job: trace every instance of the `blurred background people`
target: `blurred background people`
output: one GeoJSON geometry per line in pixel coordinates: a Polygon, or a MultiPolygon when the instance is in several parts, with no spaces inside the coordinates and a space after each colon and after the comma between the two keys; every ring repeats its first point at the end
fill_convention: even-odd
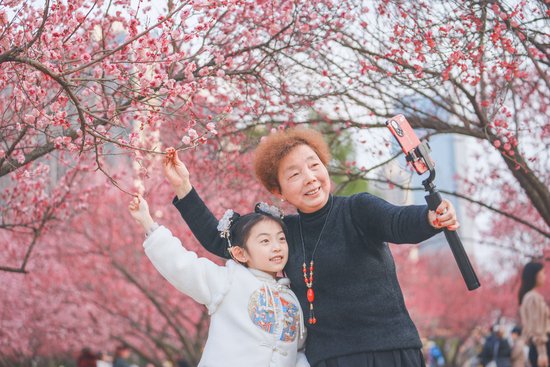
{"type": "Polygon", "coordinates": [[[121,345],[116,348],[114,359],[113,362],[113,367],[130,367],[131,365],[129,361],[130,354],[130,350],[127,346],[123,345],[121,345]]]}
{"type": "Polygon", "coordinates": [[[522,273],[521,284],[518,296],[520,307],[520,315],[523,335],[525,340],[529,346],[529,361],[533,367],[548,367],[549,363],[548,351],[550,350],[549,339],[548,335],[550,331],[550,312],[547,304],[540,292],[545,283],[545,273],[543,264],[538,262],[529,262],[524,267],[522,273]]]}
{"type": "Polygon", "coordinates": [[[445,366],[445,360],[442,352],[438,345],[432,340],[428,340],[426,349],[426,363],[427,367],[441,367],[445,366]]]}
{"type": "Polygon", "coordinates": [[[96,363],[97,367],[112,367],[113,365],[113,358],[108,354],[104,352],[99,352],[98,354],[98,358],[96,363]]]}
{"type": "Polygon", "coordinates": [[[504,331],[501,325],[496,324],[493,327],[492,333],[486,338],[482,351],[479,357],[482,366],[487,367],[511,367],[511,350],[509,342],[504,336],[504,331]]]}
{"type": "Polygon", "coordinates": [[[77,367],[97,367],[96,363],[97,359],[97,356],[93,353],[92,353],[91,349],[86,347],[81,350],[80,354],[77,359],[77,367]]]}
{"type": "Polygon", "coordinates": [[[521,328],[515,326],[511,331],[512,348],[511,353],[511,363],[512,367],[526,367],[527,360],[525,351],[526,347],[525,343],[521,335],[521,328]]]}

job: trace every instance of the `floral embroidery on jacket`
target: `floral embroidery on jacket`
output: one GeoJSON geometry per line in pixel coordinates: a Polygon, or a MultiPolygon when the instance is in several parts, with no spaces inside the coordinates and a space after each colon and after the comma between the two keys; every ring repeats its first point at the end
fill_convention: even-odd
{"type": "Polygon", "coordinates": [[[293,303],[282,297],[280,293],[274,290],[268,291],[267,287],[262,287],[254,292],[249,300],[248,309],[251,320],[254,324],[263,330],[271,334],[280,333],[279,339],[284,342],[291,342],[295,340],[297,335],[299,319],[299,308],[293,303]],[[277,318],[281,323],[280,330],[277,330],[277,318]]]}
{"type": "Polygon", "coordinates": [[[291,342],[295,340],[298,331],[299,315],[300,310],[296,305],[287,301],[283,298],[280,298],[282,304],[283,312],[283,329],[281,335],[280,340],[284,342],[291,342]]]}

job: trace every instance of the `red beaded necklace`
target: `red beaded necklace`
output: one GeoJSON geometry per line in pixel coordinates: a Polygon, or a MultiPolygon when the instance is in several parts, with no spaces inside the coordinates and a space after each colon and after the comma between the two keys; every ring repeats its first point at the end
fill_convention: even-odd
{"type": "Polygon", "coordinates": [[[333,205],[333,199],[330,195],[330,206],[318,238],[316,242],[311,256],[311,260],[309,264],[309,277],[306,265],[306,261],[305,246],[302,229],[301,218],[299,216],[299,227],[303,252],[304,260],[302,267],[304,279],[307,289],[306,297],[309,303],[309,313],[308,324],[315,324],[317,321],[316,317],[315,317],[313,304],[315,296],[313,288],[314,275],[314,258],[315,252],[319,244],[324,230],[331,212],[333,205]]]}

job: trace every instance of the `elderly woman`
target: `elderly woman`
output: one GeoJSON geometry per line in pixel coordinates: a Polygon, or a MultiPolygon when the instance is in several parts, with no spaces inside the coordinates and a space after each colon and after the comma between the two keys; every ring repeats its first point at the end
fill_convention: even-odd
{"type": "MultiPolygon", "coordinates": [[[[431,237],[443,228],[454,230],[458,227],[455,211],[450,202],[444,200],[434,213],[425,206],[396,206],[368,193],[361,193],[347,197],[331,195],[331,182],[327,169],[330,158],[329,148],[319,133],[308,129],[290,129],[272,134],[263,139],[256,150],[254,163],[256,175],[267,190],[297,208],[297,214],[283,218],[288,229],[289,259],[284,270],[304,310],[308,332],[306,355],[311,365],[317,367],[403,367],[424,366],[419,335],[407,311],[397,277],[393,258],[386,242],[398,243],[418,243],[431,237]]],[[[165,162],[164,173],[176,192],[175,205],[201,244],[212,253],[226,257],[225,246],[216,229],[217,221],[192,187],[186,167],[175,155],[173,160],[165,162]]]]}

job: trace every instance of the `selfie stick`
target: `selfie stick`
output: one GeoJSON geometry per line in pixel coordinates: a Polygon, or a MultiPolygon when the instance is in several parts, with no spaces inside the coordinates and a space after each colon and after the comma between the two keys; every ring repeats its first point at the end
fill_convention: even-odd
{"type": "MultiPolygon", "coordinates": [[[[406,160],[412,162],[422,160],[429,170],[430,173],[428,178],[422,181],[424,187],[428,194],[425,198],[430,210],[435,211],[442,201],[440,194],[433,182],[435,178],[435,166],[429,156],[430,148],[426,142],[422,142],[417,147],[406,155],[406,160]]],[[[467,287],[471,291],[480,287],[480,283],[462,244],[457,232],[449,230],[445,227],[444,233],[467,287]]]]}

